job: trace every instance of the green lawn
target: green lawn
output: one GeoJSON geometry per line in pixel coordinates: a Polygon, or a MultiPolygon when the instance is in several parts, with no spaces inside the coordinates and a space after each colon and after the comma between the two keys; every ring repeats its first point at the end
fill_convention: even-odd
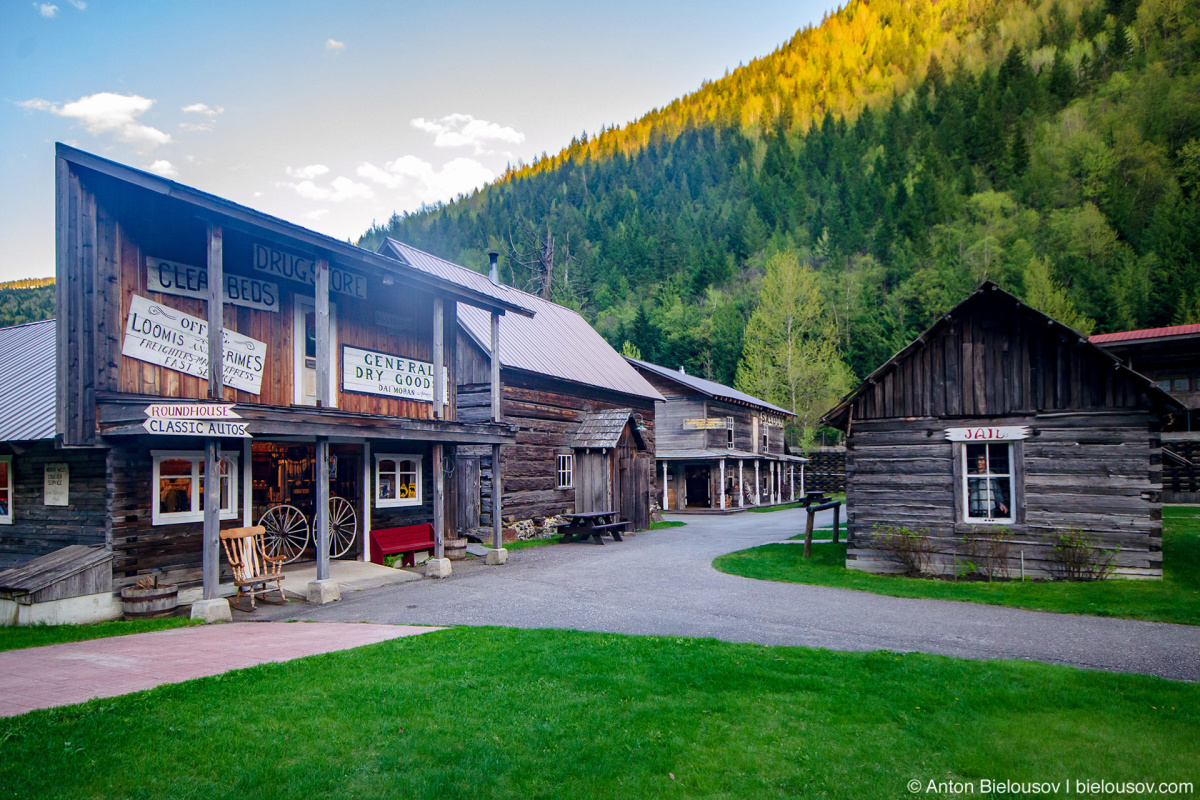
{"type": "Polygon", "coordinates": [[[0,651],[13,650],[45,645],[146,632],[184,626],[192,624],[189,618],[176,617],[167,619],[105,622],[85,625],[40,625],[21,627],[0,626],[0,651]]]}
{"type": "Polygon", "coordinates": [[[1200,625],[1200,512],[1199,508],[1165,507],[1163,547],[1164,580],[1114,580],[1092,583],[1004,582],[957,582],[874,575],[845,568],[845,544],[814,544],[812,560],[805,562],[801,545],[767,545],[718,557],[713,566],[723,572],[752,578],[854,589],[892,596],[948,599],[1050,611],[1200,625]]]}
{"type": "Polygon", "coordinates": [[[665,521],[653,522],[651,523],[650,530],[658,530],[686,526],[687,522],[676,520],[663,520],[665,521]]]}
{"type": "Polygon", "coordinates": [[[460,628],[262,667],[0,721],[0,794],[13,797],[214,798],[394,797],[399,798],[498,797],[525,798],[759,797],[902,798],[909,780],[1199,780],[1200,749],[1189,745],[1200,728],[1200,685],[1023,662],[984,662],[918,654],[852,653],[686,639],[540,630],[460,628]]]}

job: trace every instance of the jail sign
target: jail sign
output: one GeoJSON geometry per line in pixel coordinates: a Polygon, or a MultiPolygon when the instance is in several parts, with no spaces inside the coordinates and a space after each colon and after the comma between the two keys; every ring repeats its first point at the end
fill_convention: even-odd
{"type": "Polygon", "coordinates": [[[981,427],[957,428],[949,428],[945,430],[945,439],[954,442],[978,442],[1022,440],[1028,438],[1032,429],[1028,426],[1017,426],[1001,427],[979,426],[981,427]]]}

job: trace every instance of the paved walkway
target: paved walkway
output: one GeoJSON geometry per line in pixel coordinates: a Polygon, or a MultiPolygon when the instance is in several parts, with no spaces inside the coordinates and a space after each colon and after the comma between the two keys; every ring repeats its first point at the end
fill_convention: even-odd
{"type": "Polygon", "coordinates": [[[430,631],[438,628],[366,624],[240,623],[200,626],[0,652],[0,716],[12,716],[36,709],[78,703],[97,697],[109,697],[270,662],[275,662],[346,649],[430,631]]]}
{"type": "Polygon", "coordinates": [[[687,516],[687,526],[626,536],[624,543],[556,545],[511,552],[507,567],[486,567],[478,560],[454,563],[455,576],[350,593],[340,602],[319,608],[297,603],[265,609],[258,614],[264,618],[436,625],[497,625],[530,628],[566,628],[624,633],[699,636],[776,645],[803,645],[848,650],[922,651],[962,657],[1024,659],[1115,671],[1147,673],[1175,679],[1200,680],[1200,627],[1029,611],[961,602],[896,598],[848,590],[753,580],[716,572],[710,562],[721,554],[787,538],[803,531],[803,510],[712,517],[687,516]]]}

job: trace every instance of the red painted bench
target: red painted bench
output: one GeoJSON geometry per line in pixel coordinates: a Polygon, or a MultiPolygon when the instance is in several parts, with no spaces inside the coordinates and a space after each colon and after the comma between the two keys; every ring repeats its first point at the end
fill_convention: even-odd
{"type": "Polygon", "coordinates": [[[413,566],[415,561],[415,551],[435,548],[433,525],[428,524],[378,529],[370,531],[370,562],[384,565],[384,556],[403,553],[402,566],[413,566]]]}

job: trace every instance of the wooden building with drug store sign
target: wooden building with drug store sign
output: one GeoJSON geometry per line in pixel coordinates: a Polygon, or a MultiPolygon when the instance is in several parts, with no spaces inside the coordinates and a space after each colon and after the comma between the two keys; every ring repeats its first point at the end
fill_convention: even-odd
{"type": "MultiPolygon", "coordinates": [[[[62,460],[101,464],[104,481],[92,489],[107,508],[102,529],[88,536],[112,549],[115,589],[154,572],[181,584],[203,579],[206,598],[217,590],[217,529],[264,523],[270,547],[289,558],[317,560],[318,577],[328,577],[328,558],[363,558],[370,530],[425,522],[434,525],[439,552],[444,531],[456,529],[451,470],[460,445],[496,447],[514,442],[514,429],[499,419],[498,388],[494,412],[463,423],[455,410],[458,308],[478,308],[496,329],[505,314],[533,315],[514,292],[453,264],[437,269],[362,249],[164,179],[59,144],[57,151],[57,285],[55,438],[62,460]]],[[[22,475],[22,456],[15,454],[12,468],[22,475]]],[[[13,519],[24,514],[18,495],[13,519]]]]}
{"type": "Polygon", "coordinates": [[[1028,306],[993,283],[987,282],[876,371],[822,419],[845,433],[848,534],[847,567],[874,572],[899,571],[878,547],[877,532],[891,526],[927,531],[934,547],[932,570],[949,574],[961,569],[985,534],[1001,527],[1010,533],[1005,567],[1010,575],[1043,576],[1057,572],[1054,544],[1058,534],[1075,530],[1115,555],[1115,574],[1131,577],[1162,578],[1161,490],[1162,480],[1161,428],[1185,409],[1179,401],[1083,335],[1028,306]]]}

